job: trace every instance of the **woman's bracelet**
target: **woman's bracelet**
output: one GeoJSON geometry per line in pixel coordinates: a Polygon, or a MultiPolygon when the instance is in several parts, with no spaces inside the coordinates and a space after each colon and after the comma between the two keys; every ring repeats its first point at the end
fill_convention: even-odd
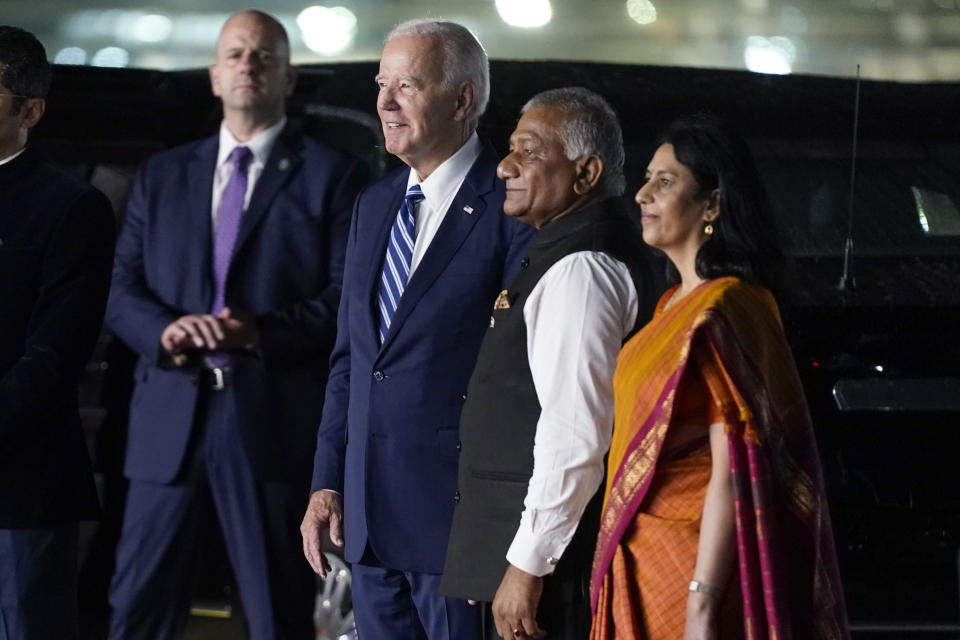
{"type": "Polygon", "coordinates": [[[699,592],[718,599],[722,596],[722,589],[712,586],[707,585],[695,579],[689,583],[689,591],[694,592],[699,592]]]}

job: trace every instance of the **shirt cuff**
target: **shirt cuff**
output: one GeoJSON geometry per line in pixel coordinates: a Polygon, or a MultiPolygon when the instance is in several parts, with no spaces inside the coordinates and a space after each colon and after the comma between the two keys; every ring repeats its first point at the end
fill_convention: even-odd
{"type": "Polygon", "coordinates": [[[564,550],[566,545],[554,540],[532,533],[521,528],[516,534],[512,543],[506,554],[506,558],[509,563],[526,572],[539,577],[552,573],[564,550]]]}

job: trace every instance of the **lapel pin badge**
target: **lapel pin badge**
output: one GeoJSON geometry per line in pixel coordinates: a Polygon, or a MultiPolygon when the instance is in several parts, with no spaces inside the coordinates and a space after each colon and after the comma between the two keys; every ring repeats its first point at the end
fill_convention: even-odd
{"type": "Polygon", "coordinates": [[[511,308],[510,296],[509,291],[505,289],[500,292],[494,304],[494,310],[502,310],[511,308]]]}
{"type": "Polygon", "coordinates": [[[290,166],[290,160],[286,158],[282,158],[279,162],[278,167],[280,171],[284,171],[288,169],[290,166]]]}
{"type": "Polygon", "coordinates": [[[467,214],[471,214],[475,211],[473,207],[469,205],[465,205],[463,208],[463,212],[464,210],[467,214]]]}

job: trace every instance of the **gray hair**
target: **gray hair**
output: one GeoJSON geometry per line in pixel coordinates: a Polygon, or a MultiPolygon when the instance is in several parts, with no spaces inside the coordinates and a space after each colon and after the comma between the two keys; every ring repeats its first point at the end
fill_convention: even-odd
{"type": "Polygon", "coordinates": [[[566,87],[542,92],[534,96],[522,107],[521,114],[536,106],[558,109],[569,115],[560,128],[559,133],[567,159],[574,160],[590,155],[596,155],[603,161],[603,171],[598,186],[599,194],[605,196],[619,196],[623,194],[626,184],[624,169],[625,156],[622,132],[617,115],[607,101],[600,95],[582,87],[566,87]]]}
{"type": "Polygon", "coordinates": [[[443,86],[448,89],[454,89],[461,83],[467,81],[472,83],[476,90],[476,106],[473,116],[476,120],[484,113],[488,105],[490,92],[489,63],[486,53],[477,38],[466,28],[456,23],[431,19],[412,19],[404,22],[395,27],[387,37],[386,41],[403,36],[433,36],[440,40],[443,53],[443,86]]]}

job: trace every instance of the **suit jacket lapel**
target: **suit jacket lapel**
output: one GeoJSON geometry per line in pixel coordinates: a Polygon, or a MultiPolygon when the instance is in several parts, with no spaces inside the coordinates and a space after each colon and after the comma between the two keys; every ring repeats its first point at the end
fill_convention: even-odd
{"type": "Polygon", "coordinates": [[[382,348],[386,348],[426,292],[450,262],[479,219],[484,215],[500,215],[501,211],[488,211],[487,197],[494,191],[497,158],[492,148],[485,147],[469,172],[430,245],[404,291],[382,348]]]}
{"type": "Polygon", "coordinates": [[[189,245],[184,253],[188,260],[197,260],[196,269],[191,271],[200,275],[191,285],[191,290],[185,296],[189,308],[206,311],[211,307],[213,293],[211,261],[213,240],[211,211],[212,201],[212,181],[216,166],[218,147],[218,137],[212,137],[200,143],[186,168],[186,196],[180,200],[185,214],[183,223],[187,228],[177,232],[176,237],[186,241],[189,245]]]}
{"type": "Polygon", "coordinates": [[[375,344],[379,343],[379,313],[378,300],[380,283],[389,235],[403,199],[409,174],[408,171],[400,171],[390,186],[390,195],[386,202],[387,211],[380,218],[370,236],[372,245],[364,255],[371,256],[370,262],[363,290],[368,293],[368,302],[371,313],[365,314],[370,322],[367,328],[368,335],[373,337],[375,344]]]}
{"type": "Polygon", "coordinates": [[[245,242],[266,214],[276,194],[291,176],[295,174],[302,160],[301,153],[303,146],[302,138],[292,131],[290,125],[287,125],[276,140],[253,191],[249,204],[241,219],[233,254],[234,259],[241,251],[245,242]]]}

